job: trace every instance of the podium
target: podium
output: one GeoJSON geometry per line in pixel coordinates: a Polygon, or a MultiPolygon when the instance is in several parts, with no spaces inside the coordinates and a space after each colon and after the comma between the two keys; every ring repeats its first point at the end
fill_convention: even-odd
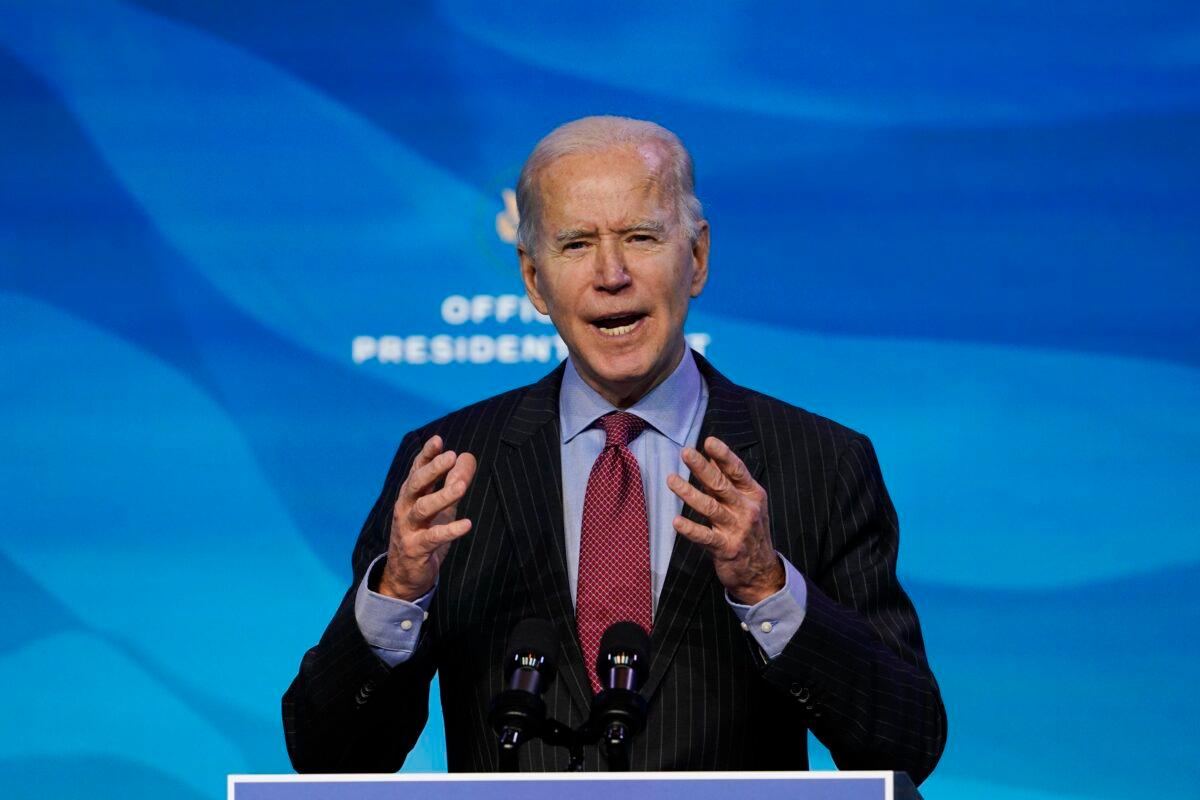
{"type": "Polygon", "coordinates": [[[920,800],[920,795],[904,773],[882,771],[840,772],[769,772],[533,773],[507,774],[489,773],[364,775],[229,775],[227,800],[611,800],[615,797],[630,800],[728,800],[747,796],[759,800],[920,800]]]}

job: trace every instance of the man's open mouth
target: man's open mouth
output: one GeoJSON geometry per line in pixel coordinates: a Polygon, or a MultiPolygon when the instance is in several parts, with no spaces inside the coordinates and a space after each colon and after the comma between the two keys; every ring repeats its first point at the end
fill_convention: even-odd
{"type": "Polygon", "coordinates": [[[620,336],[632,332],[646,315],[636,312],[627,314],[604,317],[593,321],[592,324],[603,334],[609,336],[620,336]]]}

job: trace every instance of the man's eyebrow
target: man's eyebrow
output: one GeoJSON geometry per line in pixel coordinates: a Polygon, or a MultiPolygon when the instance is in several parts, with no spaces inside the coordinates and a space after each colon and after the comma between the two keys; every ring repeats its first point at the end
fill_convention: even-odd
{"type": "Polygon", "coordinates": [[[619,234],[625,234],[633,232],[648,232],[661,234],[665,232],[666,228],[665,224],[659,220],[653,219],[642,219],[622,228],[615,230],[619,234]]]}
{"type": "Polygon", "coordinates": [[[565,242],[595,234],[594,230],[587,230],[579,228],[569,228],[557,232],[554,237],[554,241],[561,244],[565,242]]]}

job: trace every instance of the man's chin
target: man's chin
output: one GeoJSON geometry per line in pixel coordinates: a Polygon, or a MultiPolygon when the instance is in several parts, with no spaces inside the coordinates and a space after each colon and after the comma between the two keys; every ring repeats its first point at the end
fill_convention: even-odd
{"type": "Polygon", "coordinates": [[[665,378],[666,374],[661,374],[654,368],[658,365],[652,362],[648,365],[644,362],[618,365],[610,363],[602,364],[600,368],[591,371],[589,383],[610,401],[620,400],[616,405],[629,405],[641,398],[665,378]]]}

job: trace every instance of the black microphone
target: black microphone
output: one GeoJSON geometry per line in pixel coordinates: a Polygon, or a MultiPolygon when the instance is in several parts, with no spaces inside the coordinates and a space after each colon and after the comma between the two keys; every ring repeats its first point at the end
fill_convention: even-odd
{"type": "Polygon", "coordinates": [[[545,619],[537,618],[527,618],[517,623],[510,636],[505,669],[509,689],[524,691],[539,695],[545,692],[556,675],[556,662],[557,640],[554,625],[545,619]]]}
{"type": "Polygon", "coordinates": [[[648,666],[649,636],[642,626],[630,621],[620,621],[609,626],[602,636],[598,652],[596,670],[602,689],[619,689],[637,692],[644,683],[648,666]]]}
{"type": "Polygon", "coordinates": [[[548,688],[555,677],[557,642],[553,624],[541,618],[529,618],[518,622],[511,633],[505,659],[505,675],[507,688],[494,697],[489,712],[489,723],[497,735],[501,770],[516,772],[518,749],[527,741],[538,736],[545,720],[546,708],[541,696],[548,688]]]}
{"type": "Polygon", "coordinates": [[[593,700],[592,721],[600,731],[610,771],[629,771],[629,749],[633,736],[645,728],[647,708],[645,699],[638,693],[646,678],[649,660],[649,635],[640,625],[628,620],[612,624],[602,636],[595,669],[603,690],[593,700]]]}

